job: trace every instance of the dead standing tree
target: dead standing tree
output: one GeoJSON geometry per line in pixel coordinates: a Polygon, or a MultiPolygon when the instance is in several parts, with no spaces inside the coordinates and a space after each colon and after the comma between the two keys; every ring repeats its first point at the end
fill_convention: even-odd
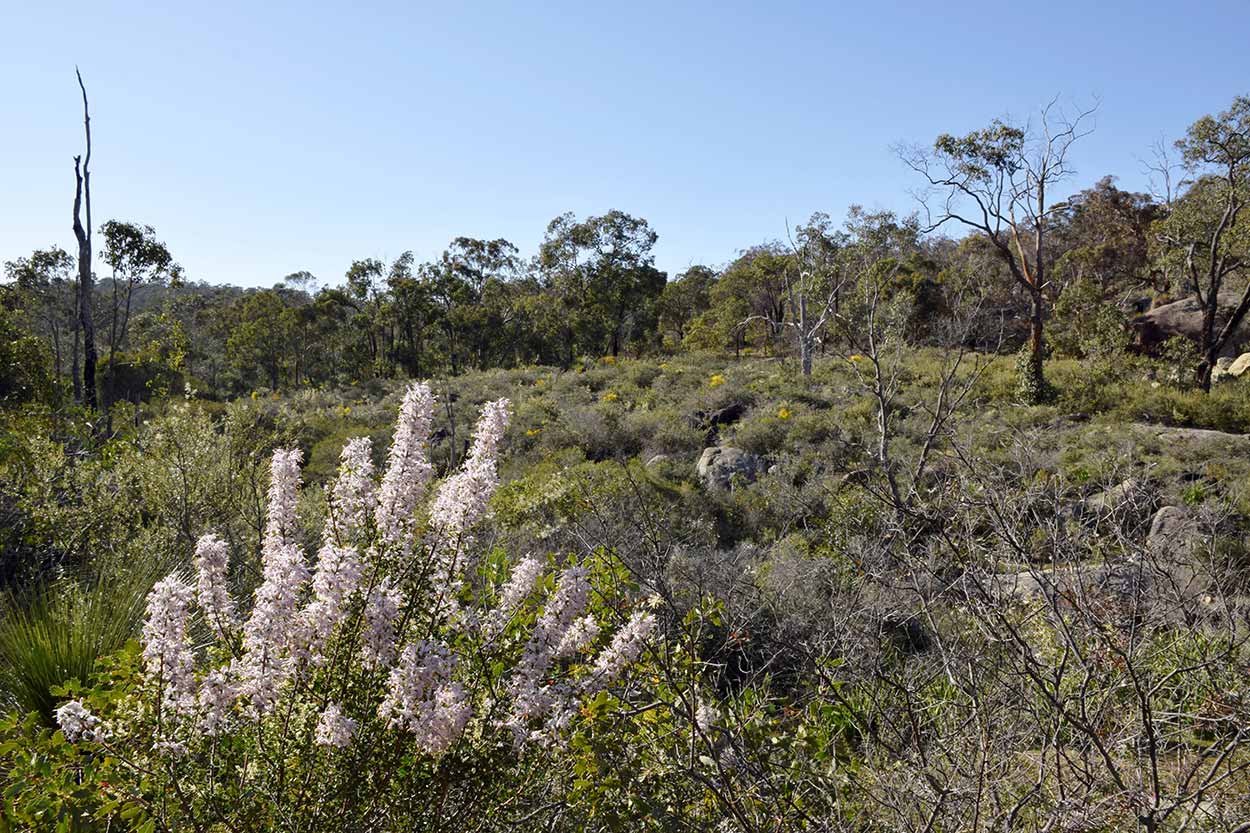
{"type": "Polygon", "coordinates": [[[764,311],[749,315],[736,325],[735,332],[740,332],[753,322],[765,322],[770,333],[780,333],[787,328],[794,334],[802,375],[811,377],[815,352],[822,344],[827,328],[836,314],[847,277],[840,261],[840,254],[846,235],[831,230],[828,215],[817,213],[810,218],[807,226],[796,227],[788,238],[788,250],[761,249],[761,253],[780,265],[780,289],[772,303],[764,305],[764,311]]]}
{"type": "Polygon", "coordinates": [[[80,73],[76,68],[76,74],[82,95],[86,144],[85,156],[74,156],[76,186],[73,211],[73,229],[78,245],[78,267],[77,308],[84,339],[83,350],[82,387],[84,404],[93,411],[97,406],[96,377],[97,354],[92,309],[93,282],[92,265],[90,174],[89,167],[91,155],[91,137],[87,93],[80,73]],[[85,228],[81,218],[84,206],[86,222],[85,228]]]}
{"type": "Polygon", "coordinates": [[[1028,402],[1046,400],[1050,391],[1044,376],[1044,331],[1050,285],[1046,239],[1051,217],[1063,207],[1063,203],[1048,204],[1048,190],[1074,173],[1067,158],[1072,145],[1092,130],[1086,127],[1094,109],[1081,111],[1071,117],[1062,115],[1053,101],[1042,109],[1038,128],[1014,126],[996,119],[986,128],[958,137],[942,133],[931,150],[913,149],[900,151],[901,160],[927,180],[928,188],[920,197],[928,218],[927,232],[954,221],[985,237],[1029,299],[1030,336],[1020,382],[1021,395],[1028,402]]]}

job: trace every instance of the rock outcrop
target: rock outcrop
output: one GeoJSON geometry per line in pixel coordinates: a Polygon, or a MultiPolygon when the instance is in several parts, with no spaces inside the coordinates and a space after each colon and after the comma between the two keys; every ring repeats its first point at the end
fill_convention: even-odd
{"type": "MultiPolygon", "coordinates": [[[[1132,319],[1131,324],[1136,332],[1138,348],[1152,354],[1167,339],[1176,336],[1183,336],[1198,344],[1200,338],[1202,319],[1202,310],[1195,296],[1187,298],[1157,307],[1132,319]]],[[[1232,334],[1221,352],[1222,356],[1237,357],[1250,347],[1250,316],[1247,316],[1232,334]]],[[[1222,325],[1240,301],[1240,293],[1227,292],[1220,295],[1217,316],[1217,327],[1222,325]]]]}
{"type": "Polygon", "coordinates": [[[749,483],[754,481],[761,467],[761,461],[757,456],[737,448],[726,446],[717,446],[704,449],[697,464],[697,475],[709,490],[730,490],[736,482],[749,483]]]}

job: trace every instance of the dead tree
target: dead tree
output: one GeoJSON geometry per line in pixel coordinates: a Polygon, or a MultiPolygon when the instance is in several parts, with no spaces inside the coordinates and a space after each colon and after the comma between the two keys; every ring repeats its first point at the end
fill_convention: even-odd
{"type": "Polygon", "coordinates": [[[82,95],[86,144],[85,156],[74,156],[76,187],[73,210],[73,229],[78,245],[77,311],[83,335],[82,402],[92,411],[97,407],[96,375],[97,355],[95,340],[92,299],[93,291],[92,254],[91,230],[92,226],[89,165],[91,156],[91,143],[90,122],[87,96],[80,72],[76,68],[76,74],[82,95]],[[85,206],[85,228],[81,218],[85,206]]]}

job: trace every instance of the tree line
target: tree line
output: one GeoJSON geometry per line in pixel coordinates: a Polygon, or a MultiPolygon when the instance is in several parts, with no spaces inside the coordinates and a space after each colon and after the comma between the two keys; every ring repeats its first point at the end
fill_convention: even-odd
{"type": "Polygon", "coordinates": [[[152,226],[110,219],[94,231],[104,244],[93,263],[90,215],[90,127],[83,90],[87,156],[75,159],[77,258],[55,245],[6,263],[0,301],[7,367],[0,392],[7,400],[68,398],[94,408],[97,383],[105,405],[190,383],[211,396],[394,376],[416,378],[532,363],[568,367],[581,359],[701,349],[797,357],[802,372],[810,372],[813,358],[834,347],[865,310],[846,300],[867,280],[882,302],[907,304],[903,337],[917,345],[942,336],[948,319],[966,320],[959,337],[971,348],[1021,351],[1020,394],[1031,402],[1049,397],[1043,362],[1054,350],[1081,358],[1129,346],[1133,314],[1178,299],[1191,298],[1202,315],[1192,373],[1203,387],[1250,309],[1245,267],[1250,250],[1250,97],[1237,97],[1226,111],[1199,119],[1151,165],[1154,194],[1124,191],[1107,175],[1082,190],[1072,189],[1072,149],[1090,130],[1091,111],[1066,113],[1053,102],[1025,127],[998,121],[963,136],[941,134],[930,146],[897,149],[921,186],[921,210],[908,216],[853,207],[841,222],[821,212],[775,239],[746,247],[725,265],[694,265],[671,277],[654,266],[657,233],[644,218],[616,210],[582,219],[569,212],[551,220],[537,252],[526,258],[509,240],[456,237],[438,258],[419,264],[410,251],[390,262],[370,258],[354,261],[339,284],[323,286],[308,271],[289,274],[271,288],[250,290],[190,281],[152,226]]]}

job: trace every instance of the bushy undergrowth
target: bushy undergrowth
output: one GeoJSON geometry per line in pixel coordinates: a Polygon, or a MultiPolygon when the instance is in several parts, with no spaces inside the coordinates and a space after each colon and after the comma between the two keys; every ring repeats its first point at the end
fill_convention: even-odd
{"type": "MultiPolygon", "coordinates": [[[[919,348],[897,357],[887,461],[877,435],[882,406],[851,359],[821,358],[807,380],[783,360],[691,354],[660,361],[587,361],[566,372],[543,367],[488,371],[434,382],[426,453],[432,482],[451,482],[472,457],[474,425],[483,405],[507,396],[513,417],[501,437],[500,484],[475,534],[474,560],[462,583],[464,610],[488,613],[516,564],[532,558],[552,570],[577,560],[593,567],[589,607],[608,636],[642,598],[652,598],[659,636],[624,685],[579,700],[563,729],[518,752],[493,716],[436,756],[405,744],[388,759],[314,742],[331,699],[364,737],[390,738],[376,714],[386,675],[364,694],[301,702],[291,710],[291,766],[268,770],[249,799],[223,790],[193,807],[200,819],[237,805],[236,823],[287,829],[342,828],[349,816],[325,811],[314,823],[288,812],[315,784],[335,807],[387,806],[372,828],[503,830],[539,824],[549,830],[944,830],[1127,829],[1149,816],[1158,829],[1231,829],[1249,783],[1243,627],[1250,472],[1245,439],[1172,430],[1250,431],[1250,383],[1231,379],[1205,394],[1171,377],[1162,363],[1117,354],[1047,362],[1055,397],[1044,405],[1020,405],[1012,357],[980,357],[967,400],[935,443],[927,435],[949,354],[919,348]],[[758,460],[754,473],[720,489],[701,479],[695,465],[708,445],[735,446],[758,460]],[[1146,544],[1158,507],[1173,507],[1188,536],[1163,551],[1146,544]]],[[[171,809],[157,810],[152,791],[179,772],[207,784],[227,761],[258,768],[281,732],[271,727],[229,742],[162,734],[190,757],[144,749],[148,777],[129,782],[123,762],[104,747],[70,743],[52,724],[52,708],[75,698],[132,746],[159,733],[152,713],[133,723],[134,703],[161,703],[136,630],[125,604],[170,572],[186,577],[199,536],[215,530],[231,557],[221,585],[242,618],[267,579],[265,551],[270,449],[287,447],[305,460],[290,542],[317,552],[334,523],[342,446],[356,436],[357,463],[382,471],[404,389],[379,384],[217,404],[182,398],[162,404],[141,426],[101,445],[86,431],[8,429],[0,479],[21,543],[4,549],[14,585],[72,588],[10,612],[0,624],[3,683],[16,710],[0,736],[18,826],[88,830],[88,817],[176,830],[171,809]]],[[[450,631],[440,636],[480,690],[474,713],[506,705],[508,680],[556,585],[546,578],[500,654],[450,631]]],[[[232,653],[197,612],[186,620],[197,674],[227,666],[232,653]]],[[[561,658],[550,679],[581,679],[595,654],[561,658]]]]}

